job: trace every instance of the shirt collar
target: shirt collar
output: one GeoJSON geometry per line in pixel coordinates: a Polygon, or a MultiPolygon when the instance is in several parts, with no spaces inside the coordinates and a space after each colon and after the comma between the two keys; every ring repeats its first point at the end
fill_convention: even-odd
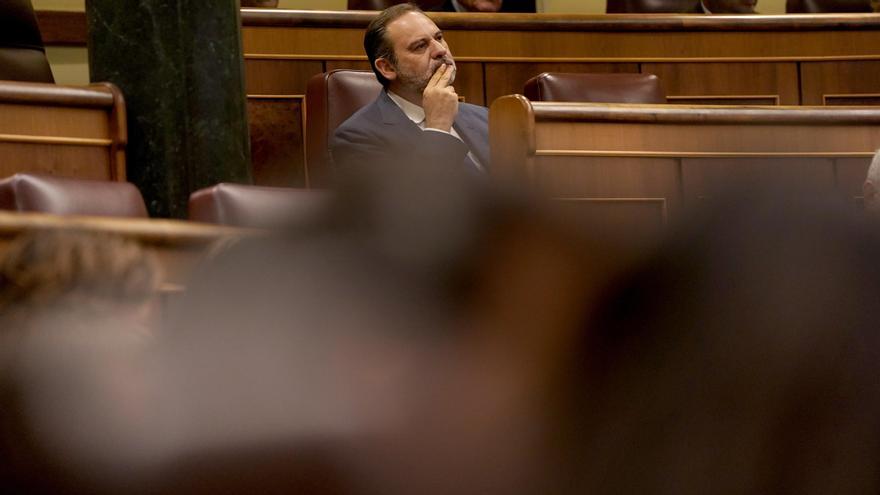
{"type": "Polygon", "coordinates": [[[411,121],[417,125],[420,125],[425,119],[425,113],[423,108],[405,99],[389,90],[387,93],[391,99],[404,113],[411,121]]]}

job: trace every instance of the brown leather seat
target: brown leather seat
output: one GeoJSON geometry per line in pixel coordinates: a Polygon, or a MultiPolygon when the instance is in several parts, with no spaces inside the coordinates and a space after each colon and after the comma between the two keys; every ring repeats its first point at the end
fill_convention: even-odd
{"type": "Polygon", "coordinates": [[[225,225],[247,227],[267,227],[291,221],[304,220],[318,212],[328,201],[330,194],[326,191],[221,183],[214,186],[193,192],[189,199],[189,219],[193,221],[225,225]]]}
{"type": "Polygon", "coordinates": [[[870,4],[870,0],[786,0],[786,13],[844,13],[873,12],[872,8],[870,4]]]}
{"type": "Polygon", "coordinates": [[[666,98],[658,77],[652,74],[630,73],[543,73],[527,81],[524,91],[525,96],[533,101],[557,101],[611,103],[666,103],[666,98]]]}
{"type": "Polygon", "coordinates": [[[704,13],[699,0],[606,0],[606,13],[704,13]]]}
{"type": "Polygon", "coordinates": [[[383,88],[371,71],[335,70],[329,72],[315,75],[308,82],[306,94],[306,162],[310,186],[325,187],[332,183],[332,164],[329,149],[329,141],[337,127],[358,110],[375,100],[383,88]]]}
{"type": "Polygon", "coordinates": [[[124,217],[149,217],[140,191],[132,184],[125,182],[90,180],[31,174],[17,174],[0,181],[0,209],[24,212],[39,212],[62,215],[78,215],[124,217]]]}
{"type": "Polygon", "coordinates": [[[1,0],[0,5],[0,80],[8,80],[53,83],[54,79],[46,57],[45,52],[35,14],[30,0],[1,0]]]}

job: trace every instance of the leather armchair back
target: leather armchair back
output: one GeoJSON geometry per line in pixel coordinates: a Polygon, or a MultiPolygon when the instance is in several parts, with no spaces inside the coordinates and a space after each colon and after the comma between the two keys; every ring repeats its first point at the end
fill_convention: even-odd
{"type": "Polygon", "coordinates": [[[383,88],[371,71],[335,70],[330,72],[315,75],[308,81],[306,95],[306,163],[310,186],[328,186],[332,181],[332,162],[329,150],[330,139],[338,126],[358,110],[375,100],[383,88]]]}
{"type": "Polygon", "coordinates": [[[303,220],[319,211],[328,201],[330,193],[326,191],[222,183],[214,186],[196,191],[189,196],[189,220],[224,225],[246,227],[268,227],[290,221],[303,220]]]}
{"type": "Polygon", "coordinates": [[[148,214],[141,193],[132,183],[124,182],[78,179],[36,174],[17,174],[0,181],[0,210],[8,210],[22,212],[38,212],[62,215],[75,215],[147,218],[148,214]]]}
{"type": "Polygon", "coordinates": [[[525,96],[533,101],[558,101],[608,103],[666,103],[666,97],[658,78],[652,74],[630,73],[543,73],[527,81],[524,91],[525,96]]]}

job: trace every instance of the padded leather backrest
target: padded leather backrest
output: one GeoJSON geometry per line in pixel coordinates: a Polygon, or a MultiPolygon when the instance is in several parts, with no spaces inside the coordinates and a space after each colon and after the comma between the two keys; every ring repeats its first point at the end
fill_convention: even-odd
{"type": "Polygon", "coordinates": [[[524,91],[525,96],[533,101],[557,101],[611,103],[666,103],[666,98],[658,77],[652,74],[628,73],[602,73],[592,74],[570,73],[543,73],[527,81],[524,91]]]}
{"type": "Polygon", "coordinates": [[[54,80],[45,53],[35,14],[30,0],[0,0],[0,80],[8,80],[52,83],[54,80]]]}
{"type": "Polygon", "coordinates": [[[332,181],[332,166],[329,148],[329,141],[337,127],[358,110],[376,99],[383,88],[371,71],[337,70],[315,75],[308,82],[306,94],[306,164],[311,186],[327,187],[332,181]]]}
{"type": "Polygon", "coordinates": [[[330,192],[325,191],[222,183],[211,187],[199,190],[191,194],[189,200],[189,219],[194,221],[225,225],[247,227],[268,227],[290,221],[303,220],[317,213],[328,201],[330,192]]]}
{"type": "Polygon", "coordinates": [[[138,189],[130,183],[124,182],[77,179],[33,174],[18,174],[0,181],[0,209],[24,212],[39,212],[63,215],[74,215],[128,217],[139,217],[144,218],[148,216],[144,201],[138,189]]]}
{"type": "Polygon", "coordinates": [[[786,13],[842,13],[873,12],[872,8],[870,4],[870,0],[787,0],[786,5],[786,13]]]}
{"type": "Polygon", "coordinates": [[[703,13],[699,0],[607,0],[606,5],[606,13],[703,13]]]}

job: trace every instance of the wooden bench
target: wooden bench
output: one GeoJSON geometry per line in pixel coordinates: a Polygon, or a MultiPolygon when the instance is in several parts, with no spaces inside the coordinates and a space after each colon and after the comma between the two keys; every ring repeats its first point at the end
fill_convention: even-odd
{"type": "Polygon", "coordinates": [[[126,177],[125,160],[125,148],[127,137],[124,100],[119,90],[110,84],[99,84],[83,87],[48,84],[0,81],[0,177],[6,177],[21,172],[52,174],[79,178],[124,181],[126,177]]]}
{"type": "Polygon", "coordinates": [[[880,146],[880,108],[764,107],[584,104],[531,102],[518,94],[497,99],[490,111],[491,170],[498,179],[524,185],[587,216],[641,228],[660,225],[732,185],[763,185],[775,183],[792,191],[823,195],[838,195],[855,204],[859,197],[865,173],[875,150],[880,146]]]}

